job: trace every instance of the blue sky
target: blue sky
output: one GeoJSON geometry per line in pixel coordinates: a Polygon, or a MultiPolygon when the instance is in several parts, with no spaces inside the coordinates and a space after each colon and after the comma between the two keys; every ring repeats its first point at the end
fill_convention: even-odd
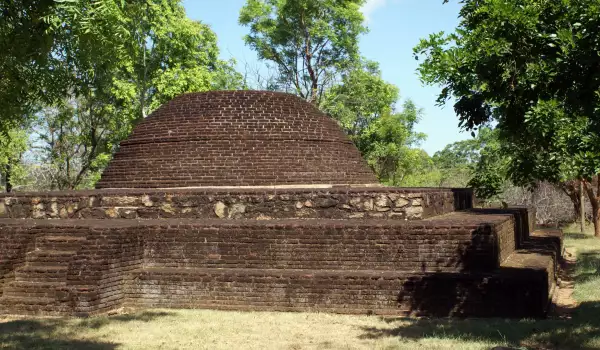
{"type": "MultiPolygon", "coordinates": [[[[443,5],[443,0],[368,0],[363,9],[370,32],[361,37],[361,54],[371,60],[379,62],[384,79],[400,87],[401,99],[411,98],[419,107],[424,109],[424,115],[417,128],[428,135],[428,139],[421,146],[431,155],[449,143],[471,137],[468,133],[460,132],[457,119],[450,104],[442,108],[435,105],[435,100],[440,88],[423,86],[420,82],[416,73],[417,63],[412,54],[412,49],[422,38],[439,31],[451,32],[457,26],[459,6],[457,0],[443,5]]],[[[236,58],[239,70],[243,71],[245,65],[258,66],[256,54],[244,45],[243,38],[248,29],[240,26],[237,21],[240,8],[244,5],[245,0],[184,0],[183,2],[189,17],[210,25],[217,35],[222,58],[236,58]]]]}

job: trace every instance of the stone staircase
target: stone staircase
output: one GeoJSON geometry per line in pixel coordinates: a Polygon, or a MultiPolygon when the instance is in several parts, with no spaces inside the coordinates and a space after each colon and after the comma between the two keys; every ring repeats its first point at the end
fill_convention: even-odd
{"type": "Polygon", "coordinates": [[[0,300],[0,307],[6,314],[62,315],[71,309],[67,284],[67,275],[69,264],[86,238],[80,235],[70,235],[66,233],[59,234],[43,234],[35,238],[35,249],[26,253],[24,266],[17,267],[14,272],[14,280],[7,283],[4,287],[4,291],[0,300]]]}

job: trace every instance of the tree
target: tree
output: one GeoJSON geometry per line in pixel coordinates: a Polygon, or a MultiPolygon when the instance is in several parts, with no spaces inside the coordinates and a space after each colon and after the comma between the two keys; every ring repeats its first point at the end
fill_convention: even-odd
{"type": "Polygon", "coordinates": [[[4,133],[0,133],[0,182],[4,182],[6,192],[11,192],[14,186],[15,180],[22,177],[23,170],[21,166],[21,162],[22,154],[27,150],[27,134],[24,129],[14,128],[4,133]]]}
{"type": "Polygon", "coordinates": [[[127,3],[122,9],[122,31],[128,35],[124,44],[129,60],[123,67],[123,76],[120,81],[121,87],[127,87],[131,95],[135,96],[137,120],[142,118],[164,103],[185,92],[199,92],[220,89],[240,89],[242,84],[242,76],[233,69],[234,62],[220,61],[216,35],[208,25],[189,19],[186,15],[180,0],[153,0],[149,1],[127,3]]]}
{"type": "Polygon", "coordinates": [[[381,117],[392,112],[399,97],[399,89],[394,85],[383,81],[377,62],[365,61],[343,74],[340,83],[327,90],[321,104],[320,108],[338,121],[343,129],[362,151],[369,146],[361,141],[362,136],[372,123],[381,117]]]}
{"type": "Polygon", "coordinates": [[[46,183],[37,183],[38,187],[53,190],[68,190],[91,187],[99,179],[99,171],[108,163],[119,134],[112,130],[111,120],[114,116],[110,113],[103,113],[100,106],[88,107],[93,103],[81,98],[69,100],[59,106],[44,108],[33,125],[34,133],[37,137],[33,151],[36,161],[44,166],[45,175],[47,179],[46,183]]]}
{"type": "Polygon", "coordinates": [[[405,169],[403,176],[395,185],[405,187],[441,187],[444,183],[442,179],[443,175],[440,169],[436,165],[434,159],[427,154],[423,149],[411,149],[411,151],[404,159],[404,165],[403,169],[405,169]]]}
{"type": "Polygon", "coordinates": [[[515,184],[533,186],[538,180],[547,180],[554,183],[581,178],[591,203],[596,236],[600,236],[600,188],[592,180],[600,171],[600,92],[600,76],[597,72],[600,59],[600,3],[594,0],[462,0],[461,20],[456,32],[448,35],[441,33],[431,35],[415,48],[417,58],[425,57],[418,70],[424,83],[441,85],[442,89],[438,99],[439,104],[454,98],[454,108],[459,118],[461,127],[471,131],[491,122],[496,123],[502,153],[510,156],[507,166],[507,175],[515,184]]]}
{"type": "Polygon", "coordinates": [[[246,44],[255,50],[261,60],[270,61],[277,65],[282,83],[293,87],[297,94],[308,101],[318,104],[323,93],[339,72],[346,69],[359,59],[358,40],[359,35],[366,32],[360,7],[365,0],[248,0],[240,12],[239,23],[250,28],[250,33],[245,38],[246,44]]]}
{"type": "Polygon", "coordinates": [[[55,31],[48,19],[56,14],[58,10],[58,2],[51,0],[15,0],[3,2],[0,11],[0,72],[0,131],[4,137],[8,137],[8,131],[20,125],[37,109],[38,103],[51,103],[61,96],[69,86],[66,81],[67,71],[55,48],[62,43],[60,34],[55,31]]]}
{"type": "Polygon", "coordinates": [[[240,88],[242,76],[234,71],[231,62],[220,61],[215,35],[207,25],[188,19],[180,0],[155,0],[139,2],[125,2],[113,0],[73,0],[59,3],[47,21],[60,40],[51,51],[68,73],[68,83],[60,99],[49,103],[40,103],[41,110],[37,115],[35,130],[40,141],[35,150],[37,159],[42,162],[49,175],[48,187],[52,189],[71,189],[92,186],[120,141],[128,135],[136,122],[165,102],[182,93],[228,88],[240,88]]]}
{"type": "Polygon", "coordinates": [[[425,138],[425,134],[417,133],[414,129],[422,112],[410,101],[406,101],[400,111],[396,111],[396,104],[399,98],[399,92],[397,87],[383,80],[377,64],[372,62],[364,62],[343,75],[339,84],[332,87],[325,93],[321,106],[324,111],[337,120],[361,152],[363,156],[381,181],[392,185],[400,183],[413,169],[412,160],[418,156],[418,151],[412,148],[425,138]]]}
{"type": "Polygon", "coordinates": [[[416,132],[414,128],[420,117],[422,112],[416,107],[412,101],[406,101],[401,111],[394,113],[385,114],[376,120],[365,132],[361,140],[362,147],[365,151],[365,158],[380,180],[389,185],[400,185],[407,176],[414,173],[416,169],[413,167],[414,159],[420,159],[422,150],[413,148],[426,138],[425,134],[416,132]]]}
{"type": "MultiPolygon", "coordinates": [[[[491,152],[490,148],[494,147],[494,143],[497,142],[496,132],[490,128],[485,127],[480,129],[475,137],[471,139],[455,142],[446,146],[442,151],[436,152],[432,158],[435,166],[441,171],[439,187],[464,187],[468,185],[475,187],[478,196],[488,198],[488,195],[483,195],[481,185],[477,185],[473,180],[480,176],[476,174],[476,170],[483,170],[490,166],[484,166],[480,167],[480,161],[487,163],[491,152]]],[[[501,191],[498,187],[494,192],[501,191]]],[[[490,184],[486,182],[485,185],[490,184]]]]}

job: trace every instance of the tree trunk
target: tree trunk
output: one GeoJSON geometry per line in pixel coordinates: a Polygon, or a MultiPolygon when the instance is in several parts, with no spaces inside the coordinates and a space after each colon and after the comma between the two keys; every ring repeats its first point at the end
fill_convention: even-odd
{"type": "Polygon", "coordinates": [[[593,206],[593,217],[594,233],[596,237],[600,238],[600,207],[599,209],[597,205],[595,206],[593,206]]]}
{"type": "Polygon", "coordinates": [[[599,198],[600,190],[600,182],[597,175],[591,182],[584,180],[583,184],[592,208],[592,213],[595,236],[600,238],[600,196],[599,198]],[[596,190],[594,187],[595,184],[596,190]]]}
{"type": "Polygon", "coordinates": [[[580,196],[579,200],[580,222],[580,231],[583,235],[584,232],[585,224],[585,208],[583,185],[583,181],[579,181],[579,188],[580,196]]]}
{"type": "Polygon", "coordinates": [[[8,193],[12,192],[12,188],[13,188],[11,181],[11,173],[12,167],[10,164],[10,159],[8,163],[6,166],[5,182],[6,184],[6,192],[8,193]]]}
{"type": "Polygon", "coordinates": [[[573,205],[573,220],[576,221],[581,213],[581,202],[583,194],[582,189],[583,191],[582,182],[578,180],[570,180],[563,182],[559,183],[558,186],[564,193],[568,195],[573,205]]]}

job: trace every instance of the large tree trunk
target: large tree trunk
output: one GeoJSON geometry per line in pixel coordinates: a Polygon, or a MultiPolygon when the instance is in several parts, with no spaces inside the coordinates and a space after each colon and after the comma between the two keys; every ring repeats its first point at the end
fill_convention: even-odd
{"type": "Polygon", "coordinates": [[[592,209],[592,214],[595,236],[600,238],[600,181],[598,181],[598,176],[595,176],[591,182],[586,180],[583,181],[584,187],[590,201],[592,209]]]}
{"type": "Polygon", "coordinates": [[[596,205],[592,205],[593,214],[593,218],[594,232],[595,236],[600,238],[600,209],[598,205],[598,203],[594,204],[596,205]]]}
{"type": "Polygon", "coordinates": [[[570,180],[568,181],[562,182],[558,184],[559,188],[566,194],[567,194],[571,201],[573,205],[574,212],[573,213],[573,220],[577,220],[581,212],[581,193],[579,185],[581,181],[577,180],[570,180]]]}

